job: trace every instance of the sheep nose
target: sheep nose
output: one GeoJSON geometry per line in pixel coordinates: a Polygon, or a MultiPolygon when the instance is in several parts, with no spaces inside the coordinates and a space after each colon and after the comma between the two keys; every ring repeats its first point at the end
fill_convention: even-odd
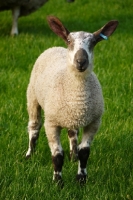
{"type": "Polygon", "coordinates": [[[86,59],[77,59],[77,62],[78,66],[82,68],[85,64],[86,63],[86,59]]]}
{"type": "Polygon", "coordinates": [[[79,72],[84,72],[87,68],[89,63],[88,56],[87,52],[83,49],[79,49],[76,53],[74,57],[74,60],[75,66],[79,72]]]}

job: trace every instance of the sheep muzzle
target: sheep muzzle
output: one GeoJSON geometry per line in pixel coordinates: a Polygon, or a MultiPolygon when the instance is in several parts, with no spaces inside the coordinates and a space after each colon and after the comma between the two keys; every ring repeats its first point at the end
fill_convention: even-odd
{"type": "Polygon", "coordinates": [[[88,56],[87,52],[83,49],[79,49],[76,53],[74,57],[74,62],[76,67],[79,72],[84,72],[87,68],[89,63],[88,56]]]}

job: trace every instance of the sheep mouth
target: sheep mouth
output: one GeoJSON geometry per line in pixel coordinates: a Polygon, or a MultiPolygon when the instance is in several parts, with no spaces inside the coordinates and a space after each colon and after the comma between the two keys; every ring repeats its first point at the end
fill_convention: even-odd
{"type": "Polygon", "coordinates": [[[76,69],[80,72],[83,72],[87,69],[76,69]]]}
{"type": "Polygon", "coordinates": [[[84,66],[78,65],[77,64],[76,68],[79,72],[83,72],[87,69],[87,65],[82,65],[84,66]]]}

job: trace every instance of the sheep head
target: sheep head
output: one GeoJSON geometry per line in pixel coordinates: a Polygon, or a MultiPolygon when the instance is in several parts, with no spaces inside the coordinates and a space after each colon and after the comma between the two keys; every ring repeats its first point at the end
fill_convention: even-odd
{"type": "Polygon", "coordinates": [[[47,17],[48,23],[53,32],[55,33],[65,41],[68,46],[68,56],[69,64],[75,69],[79,72],[92,71],[93,63],[93,49],[94,47],[98,42],[108,38],[115,30],[118,24],[118,21],[114,20],[108,22],[107,24],[97,31],[93,33],[83,32],[85,31],[75,32],[69,32],[68,30],[57,17],[51,16],[47,17]]]}

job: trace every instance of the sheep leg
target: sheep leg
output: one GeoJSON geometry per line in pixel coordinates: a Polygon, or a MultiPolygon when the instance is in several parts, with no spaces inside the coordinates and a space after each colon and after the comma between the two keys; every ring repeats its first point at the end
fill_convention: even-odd
{"type": "Polygon", "coordinates": [[[41,127],[41,108],[37,102],[35,101],[30,104],[28,104],[29,121],[28,125],[29,141],[29,146],[28,150],[26,154],[26,158],[30,157],[34,150],[35,150],[36,142],[39,136],[39,132],[41,127]]]}
{"type": "Polygon", "coordinates": [[[45,127],[46,133],[48,140],[49,146],[51,151],[52,157],[53,168],[54,168],[53,180],[62,186],[63,182],[62,181],[62,168],[64,160],[64,155],[62,147],[60,141],[60,135],[61,129],[58,127],[50,126],[48,123],[48,126],[45,120],[45,127]]]}
{"type": "Polygon", "coordinates": [[[21,7],[17,6],[13,8],[12,11],[12,24],[11,35],[18,35],[18,18],[20,14],[20,8],[21,7]]]}
{"type": "Polygon", "coordinates": [[[86,127],[85,126],[84,130],[81,143],[80,144],[78,147],[78,160],[79,158],[78,169],[77,180],[78,180],[80,184],[82,184],[86,183],[87,172],[86,168],[88,159],[90,154],[90,145],[92,141],[94,136],[98,129],[100,124],[100,120],[96,120],[98,121],[92,123],[86,127]]]}
{"type": "Polygon", "coordinates": [[[68,130],[68,136],[70,144],[70,160],[75,161],[79,160],[78,159],[78,148],[77,150],[78,136],[77,138],[78,134],[78,130],[68,130]]]}

